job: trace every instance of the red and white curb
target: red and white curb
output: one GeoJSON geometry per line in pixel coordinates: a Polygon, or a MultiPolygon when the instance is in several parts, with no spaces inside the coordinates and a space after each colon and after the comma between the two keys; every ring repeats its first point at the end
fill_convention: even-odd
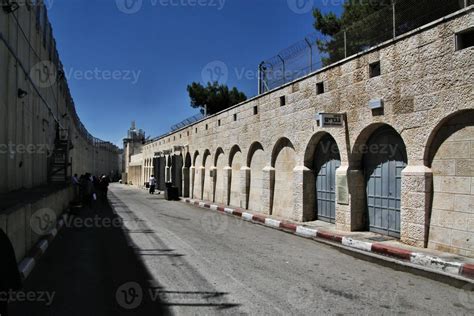
{"type": "Polygon", "coordinates": [[[60,219],[57,223],[56,227],[48,234],[42,237],[36,244],[29,252],[27,256],[22,260],[18,266],[22,279],[25,280],[31,273],[40,257],[44,255],[47,249],[57,235],[59,231],[63,228],[67,219],[68,214],[63,214],[60,219]]]}
{"type": "Polygon", "coordinates": [[[471,279],[474,279],[474,264],[470,264],[458,262],[448,261],[441,258],[396,247],[381,243],[373,243],[354,239],[350,237],[346,237],[330,231],[324,231],[270,218],[268,218],[263,215],[257,215],[238,209],[211,204],[196,200],[188,199],[182,199],[183,202],[222,213],[238,217],[246,221],[289,232],[302,237],[314,239],[322,239],[337,243],[349,248],[391,257],[424,267],[450,274],[457,275],[471,279]]]}

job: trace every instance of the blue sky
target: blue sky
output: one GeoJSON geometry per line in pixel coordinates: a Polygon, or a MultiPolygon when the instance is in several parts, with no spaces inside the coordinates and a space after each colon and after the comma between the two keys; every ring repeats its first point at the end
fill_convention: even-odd
{"type": "Polygon", "coordinates": [[[64,65],[73,97],[80,117],[87,128],[94,136],[120,145],[132,120],[149,135],[154,137],[169,131],[170,126],[198,112],[190,107],[186,86],[193,81],[203,82],[210,78],[206,67],[224,63],[228,70],[228,86],[236,86],[250,97],[257,94],[256,68],[260,62],[275,55],[280,51],[313,31],[312,26],[313,18],[308,6],[317,5],[326,10],[338,11],[341,0],[87,0],[44,0],[50,8],[49,14],[61,59],[64,65]],[[240,76],[243,71],[250,71],[256,75],[240,76]]]}

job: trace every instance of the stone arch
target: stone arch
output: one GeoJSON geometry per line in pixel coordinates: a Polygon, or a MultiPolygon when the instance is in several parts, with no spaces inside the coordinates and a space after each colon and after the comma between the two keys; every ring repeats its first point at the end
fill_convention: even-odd
{"type": "Polygon", "coordinates": [[[280,151],[287,147],[293,149],[295,152],[295,148],[293,144],[288,138],[284,137],[282,137],[276,142],[274,147],[272,151],[271,158],[271,166],[274,167],[275,167],[275,163],[278,155],[279,155],[280,151]]]}
{"type": "Polygon", "coordinates": [[[217,149],[215,153],[214,160],[214,165],[212,166],[217,167],[217,164],[219,156],[224,154],[224,152],[222,148],[220,147],[218,148],[217,149]]]}
{"type": "Polygon", "coordinates": [[[235,155],[240,152],[240,153],[242,152],[239,146],[237,145],[233,145],[235,146],[232,146],[229,152],[229,154],[228,165],[231,166],[235,155]]]}
{"type": "Polygon", "coordinates": [[[213,198],[213,179],[211,174],[211,170],[213,166],[213,162],[211,158],[211,155],[210,150],[206,149],[203,155],[202,170],[202,195],[201,199],[208,201],[211,201],[213,198]]]}
{"type": "Polygon", "coordinates": [[[185,167],[190,168],[192,165],[192,160],[191,155],[188,151],[186,154],[185,161],[185,167]]]}
{"type": "Polygon", "coordinates": [[[185,156],[184,162],[183,175],[183,197],[189,197],[190,195],[190,169],[192,165],[192,160],[191,155],[188,151],[185,156]]]}
{"type": "Polygon", "coordinates": [[[214,193],[213,202],[218,203],[226,204],[227,200],[225,196],[225,192],[227,192],[227,186],[225,182],[224,173],[224,169],[227,165],[226,166],[225,154],[222,148],[219,147],[216,151],[214,159],[215,174],[214,175],[214,193]]]}
{"type": "Polygon", "coordinates": [[[431,168],[433,176],[433,184],[431,210],[429,215],[428,248],[449,252],[474,258],[474,233],[472,229],[474,221],[474,215],[472,211],[474,204],[474,109],[459,111],[450,115],[444,119],[435,127],[428,140],[425,156],[425,163],[431,168]]]}
{"type": "Polygon", "coordinates": [[[229,203],[227,204],[238,207],[242,207],[241,194],[241,187],[240,170],[244,162],[242,152],[238,145],[234,145],[231,149],[229,155],[229,165],[231,169],[229,181],[230,184],[229,197],[228,196],[229,203]]]}
{"type": "Polygon", "coordinates": [[[263,170],[267,164],[265,153],[264,149],[261,143],[257,142],[253,142],[250,146],[247,157],[247,166],[250,170],[249,180],[246,197],[247,199],[246,204],[246,208],[252,210],[259,212],[263,210],[262,198],[263,188],[263,170]]]}
{"type": "Polygon", "coordinates": [[[374,232],[400,238],[401,230],[401,205],[402,193],[401,189],[402,177],[402,170],[406,167],[408,162],[406,146],[401,136],[394,128],[387,124],[375,124],[365,129],[359,136],[358,140],[364,139],[366,143],[356,142],[353,152],[353,157],[361,156],[359,164],[363,171],[364,195],[364,200],[365,210],[363,211],[361,221],[365,222],[365,227],[374,232]],[[364,132],[370,131],[370,134],[364,132]]]}
{"type": "Polygon", "coordinates": [[[294,176],[293,171],[296,166],[296,152],[294,147],[290,140],[284,137],[279,139],[276,143],[272,151],[271,160],[271,165],[274,169],[275,173],[274,180],[272,184],[271,197],[271,214],[277,216],[284,218],[294,218],[293,213],[295,201],[294,192],[294,176]]]}
{"type": "Polygon", "coordinates": [[[194,171],[192,177],[192,197],[196,199],[201,199],[202,188],[201,183],[201,168],[197,165],[199,157],[199,151],[194,152],[193,163],[194,171]]]}
{"type": "Polygon", "coordinates": [[[306,148],[304,155],[304,166],[311,171],[303,175],[303,207],[306,220],[312,220],[317,219],[333,223],[335,223],[336,215],[336,169],[341,165],[341,157],[338,145],[334,137],[329,132],[318,132],[312,136],[306,148]]]}
{"type": "Polygon", "coordinates": [[[196,167],[196,163],[199,156],[200,155],[198,150],[196,150],[193,155],[193,159],[192,163],[193,161],[193,166],[196,167]]]}

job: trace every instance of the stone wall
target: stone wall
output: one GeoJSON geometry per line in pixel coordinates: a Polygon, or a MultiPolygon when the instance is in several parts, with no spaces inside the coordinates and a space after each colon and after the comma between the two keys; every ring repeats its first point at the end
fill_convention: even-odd
{"type": "Polygon", "coordinates": [[[401,224],[400,239],[407,244],[425,247],[428,241],[432,194],[432,169],[426,155],[436,137],[434,133],[448,116],[474,107],[474,47],[457,51],[455,45],[455,33],[474,27],[474,13],[471,7],[451,16],[318,71],[306,77],[259,96],[145,145],[142,151],[146,159],[175,152],[193,163],[188,166],[190,173],[189,182],[183,182],[184,193],[190,187],[192,197],[201,199],[202,178],[210,167],[203,165],[202,153],[209,151],[213,162],[219,153],[218,165],[213,164],[210,168],[217,168],[217,185],[222,186],[215,190],[230,198],[226,203],[244,208],[250,206],[253,210],[277,215],[283,218],[306,221],[317,219],[314,198],[315,177],[313,168],[315,157],[324,153],[314,151],[321,137],[328,134],[334,138],[341,157],[341,166],[337,169],[336,228],[347,231],[367,230],[366,180],[367,172],[364,166],[364,157],[368,150],[383,151],[386,147],[366,148],[369,137],[383,128],[390,128],[399,135],[404,144],[403,149],[408,165],[402,172],[400,217],[401,224]],[[322,128],[315,118],[318,112],[339,113],[345,115],[344,127],[322,128]],[[381,75],[372,79],[369,75],[369,64],[378,61],[381,65],[381,75]],[[369,109],[369,100],[383,99],[383,109],[373,110],[369,109]],[[325,93],[317,94],[316,83],[324,82],[325,93]],[[286,97],[286,105],[281,106],[280,97],[286,97]],[[261,148],[255,157],[255,143],[261,148]]]}

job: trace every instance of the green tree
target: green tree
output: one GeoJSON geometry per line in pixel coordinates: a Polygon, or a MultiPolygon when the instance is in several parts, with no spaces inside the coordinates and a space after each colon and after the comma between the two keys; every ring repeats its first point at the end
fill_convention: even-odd
{"type": "Polygon", "coordinates": [[[380,39],[380,35],[383,31],[378,24],[385,24],[390,29],[391,23],[386,18],[387,9],[391,7],[391,0],[346,0],[343,6],[343,13],[339,16],[332,12],[324,14],[318,7],[313,10],[313,15],[315,19],[314,28],[327,38],[316,41],[318,48],[324,55],[322,64],[327,65],[342,59],[345,57],[347,47],[348,56],[359,51],[371,46],[380,39]],[[344,31],[349,33],[346,35],[347,41],[346,45],[344,38],[344,31]]]}
{"type": "Polygon", "coordinates": [[[210,82],[205,86],[196,82],[194,82],[186,87],[191,101],[191,106],[194,108],[201,108],[201,112],[207,110],[207,114],[213,114],[217,113],[243,101],[247,100],[247,96],[242,92],[241,92],[235,87],[229,90],[228,86],[221,84],[221,86],[218,82],[210,83],[210,82]]]}
{"type": "Polygon", "coordinates": [[[393,4],[395,4],[395,34],[399,35],[414,29],[451,13],[462,8],[463,1],[455,0],[347,0],[343,5],[343,13],[339,16],[332,12],[324,14],[318,7],[313,10],[314,22],[314,28],[325,37],[317,41],[317,46],[323,56],[322,60],[324,65],[330,64],[349,56],[360,52],[392,38],[394,34],[393,23],[393,4]]]}

